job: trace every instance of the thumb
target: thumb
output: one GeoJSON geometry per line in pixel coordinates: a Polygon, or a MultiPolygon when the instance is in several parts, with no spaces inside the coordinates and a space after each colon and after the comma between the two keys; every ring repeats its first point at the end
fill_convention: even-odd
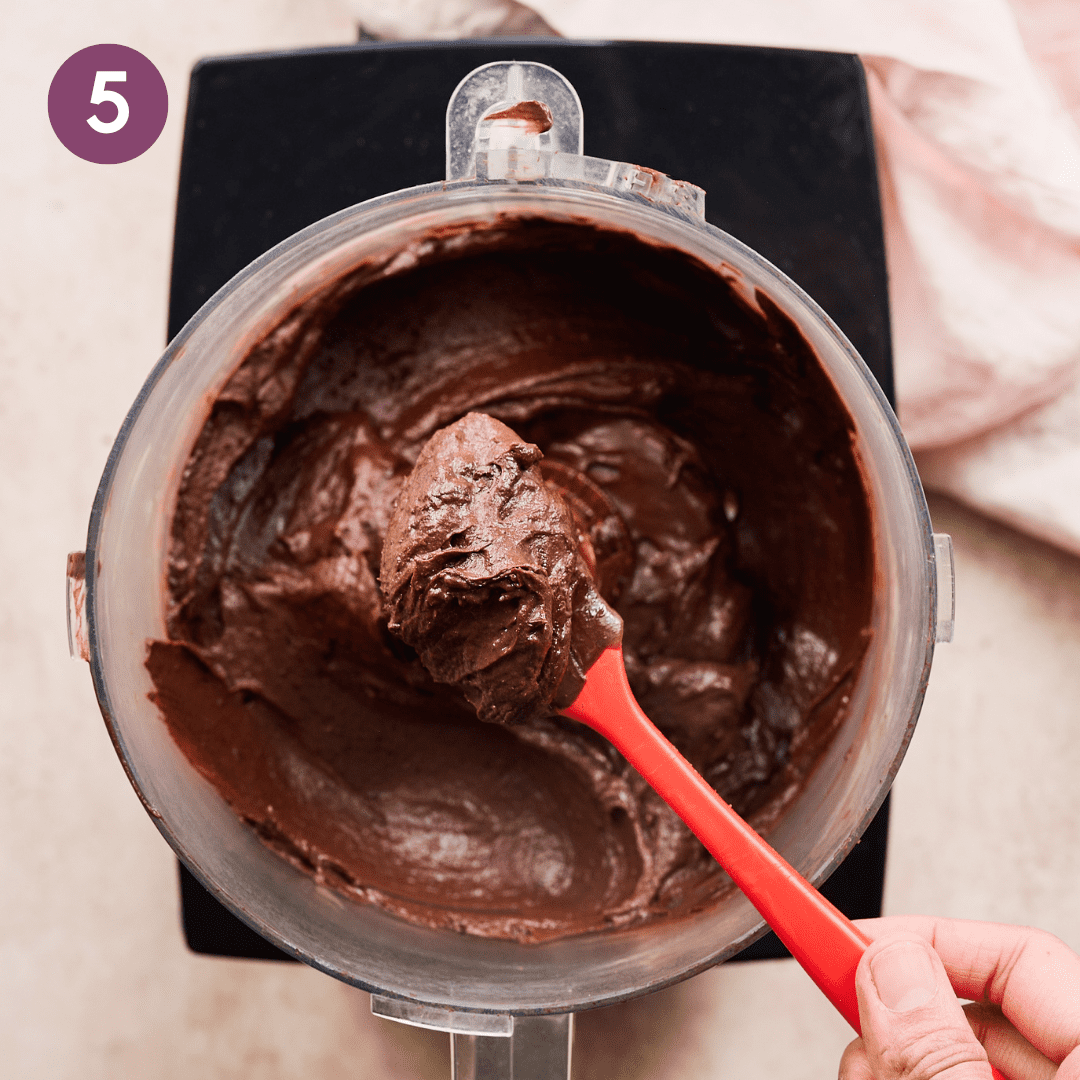
{"type": "Polygon", "coordinates": [[[864,1048],[874,1080],[930,1080],[939,1076],[948,1080],[990,1080],[991,1072],[986,1053],[974,1035],[953,990],[941,960],[925,940],[910,934],[899,934],[876,940],[866,951],[857,967],[856,982],[864,1048]]]}

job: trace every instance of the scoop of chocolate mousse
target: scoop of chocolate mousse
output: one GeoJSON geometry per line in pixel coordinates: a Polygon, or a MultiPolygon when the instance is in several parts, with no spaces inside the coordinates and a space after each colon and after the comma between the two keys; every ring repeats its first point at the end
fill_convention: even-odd
{"type": "Polygon", "coordinates": [[[471,413],[435,433],[423,448],[396,501],[384,539],[381,560],[381,584],[390,630],[415,649],[434,680],[460,686],[482,720],[509,723],[523,722],[570,704],[581,690],[587,670],[603,649],[621,640],[622,622],[596,589],[583,555],[573,516],[559,494],[546,484],[537,465],[543,453],[502,423],[483,413],[471,413]]]}

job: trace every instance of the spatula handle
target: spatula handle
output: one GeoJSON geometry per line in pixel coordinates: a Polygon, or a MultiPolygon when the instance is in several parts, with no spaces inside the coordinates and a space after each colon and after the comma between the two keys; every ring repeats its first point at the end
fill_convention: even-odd
{"type": "Polygon", "coordinates": [[[854,971],[870,940],[743,821],[648,719],[631,693],[620,648],[610,648],[591,666],[584,689],[565,714],[588,724],[611,741],[629,762],[686,823],[746,895],[813,980],[856,1031],[860,1030],[854,971]]]}

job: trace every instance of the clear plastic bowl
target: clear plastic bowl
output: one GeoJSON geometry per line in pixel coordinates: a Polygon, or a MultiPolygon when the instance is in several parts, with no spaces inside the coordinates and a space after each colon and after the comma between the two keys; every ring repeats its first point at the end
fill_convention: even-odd
{"type": "MultiPolygon", "coordinates": [[[[361,261],[401,253],[397,266],[407,265],[409,248],[434,226],[490,221],[500,214],[539,216],[634,232],[645,241],[674,247],[766,294],[799,325],[850,411],[872,504],[876,565],[873,636],[844,721],[805,787],[769,836],[776,849],[812,882],[821,883],[851,849],[886,795],[912,734],[928,677],[937,628],[937,560],[924,494],[895,417],[868,368],[825,313],[790,280],[749,248],[704,222],[694,189],[672,191],[672,182],[629,166],[597,161],[540,151],[526,162],[536,180],[486,179],[423,186],[384,196],[333,215],[285,241],[236,276],[211,299],[172,342],[140,392],[110,455],[90,519],[86,566],[86,618],[92,675],[102,711],[129,777],[164,836],[196,877],[241,919],[287,952],[351,984],[412,1003],[469,1011],[521,1014],[569,1012],[614,1002],[671,984],[734,954],[765,932],[760,916],[737,890],[723,897],[714,908],[688,917],[530,946],[418,927],[325,889],[262,844],[180,752],[147,694],[153,689],[145,665],[147,640],[165,638],[167,534],[182,470],[217,392],[269,323],[361,261]]],[[[513,176],[516,163],[503,149],[498,168],[479,169],[480,176],[513,176]]]]}

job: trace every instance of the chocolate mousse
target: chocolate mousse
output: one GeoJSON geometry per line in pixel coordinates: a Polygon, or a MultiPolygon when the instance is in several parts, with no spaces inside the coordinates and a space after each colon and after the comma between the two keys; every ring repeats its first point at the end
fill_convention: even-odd
{"type": "Polygon", "coordinates": [[[625,233],[536,218],[508,218],[433,231],[407,251],[362,264],[279,317],[238,365],[212,404],[186,466],[171,522],[166,640],[150,643],[147,661],[160,711],[183,752],[266,844],[329,887],[423,925],[531,942],[677,916],[710,905],[732,884],[676,817],[603,738],[552,710],[603,637],[574,634],[587,585],[620,615],[629,682],[646,713],[734,807],[764,831],[784,813],[842,720],[868,642],[874,570],[872,522],[851,419],[806,339],[765,294],[746,289],[735,273],[625,233]],[[473,412],[499,427],[499,452],[469,458],[475,481],[493,480],[479,517],[461,517],[454,483],[424,444],[473,412]],[[533,507],[538,519],[523,533],[498,527],[507,504],[533,507]],[[538,559],[554,569],[557,588],[533,572],[538,559]],[[483,598],[469,610],[459,604],[465,584],[483,598]],[[478,621],[486,630],[480,650],[469,644],[478,621]],[[395,521],[394,504],[419,510],[395,521]]]}
{"type": "Polygon", "coordinates": [[[578,526],[564,500],[546,484],[538,465],[543,456],[537,445],[524,443],[509,427],[482,413],[471,413],[431,437],[402,488],[383,539],[380,582],[391,631],[412,647],[436,682],[459,685],[482,720],[511,723],[540,718],[573,702],[583,686],[586,672],[603,649],[621,640],[621,621],[598,593],[583,554],[578,526]]]}

